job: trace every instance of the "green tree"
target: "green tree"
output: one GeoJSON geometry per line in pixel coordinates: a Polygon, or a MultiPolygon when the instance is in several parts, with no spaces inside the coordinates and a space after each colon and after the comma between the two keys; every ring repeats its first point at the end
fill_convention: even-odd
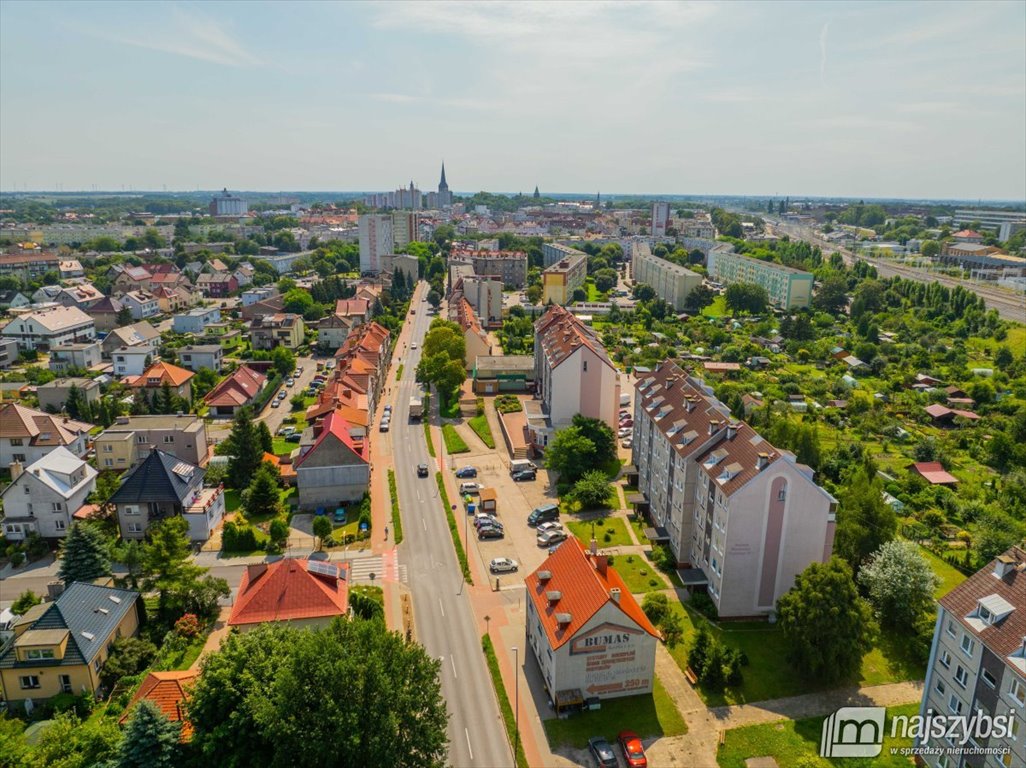
{"type": "Polygon", "coordinates": [[[116,327],[122,327],[130,325],[133,323],[133,319],[130,308],[126,305],[123,305],[118,311],[115,318],[116,327]]]}
{"type": "Polygon", "coordinates": [[[785,638],[789,659],[797,671],[811,678],[831,682],[850,679],[860,670],[863,655],[871,649],[875,633],[875,627],[870,606],[859,594],[852,577],[852,571],[846,562],[835,556],[826,564],[812,563],[797,577],[795,586],[781,597],[777,606],[779,624],[785,638]]]}
{"type": "MultiPolygon", "coordinates": [[[[52,724],[43,730],[31,753],[28,762],[20,764],[19,768],[92,768],[106,765],[116,754],[122,738],[121,731],[115,719],[99,717],[81,721],[71,712],[56,715],[52,724]]],[[[0,756],[1,763],[6,756],[0,756]]]]}
{"type": "Polygon", "coordinates": [[[184,596],[208,569],[194,565],[190,559],[191,550],[187,523],[183,517],[176,516],[163,519],[149,528],[147,538],[142,550],[142,569],[145,589],[159,592],[159,617],[165,620],[174,620],[183,610],[184,596]]]}
{"type": "Polygon", "coordinates": [[[816,308],[831,314],[836,314],[844,309],[848,304],[847,285],[847,280],[843,275],[833,274],[824,279],[816,292],[813,303],[816,308]]]}
{"type": "Polygon", "coordinates": [[[331,520],[325,515],[321,516],[316,516],[313,521],[313,532],[318,540],[318,549],[322,548],[326,539],[332,535],[333,527],[331,520]]]}
{"type": "Polygon", "coordinates": [[[257,470],[250,485],[245,493],[245,505],[247,516],[252,517],[276,517],[281,511],[282,507],[278,479],[273,467],[265,461],[257,470]]]}
{"type": "Polygon", "coordinates": [[[279,346],[271,350],[270,357],[272,363],[275,369],[281,376],[286,377],[292,374],[296,366],[296,357],[293,351],[283,346],[279,346]]]}
{"type": "Polygon", "coordinates": [[[432,323],[428,332],[425,336],[423,344],[423,353],[427,356],[432,356],[438,354],[443,354],[451,360],[457,360],[464,363],[466,355],[466,345],[462,330],[457,324],[436,318],[432,323]]]}
{"type": "Polygon", "coordinates": [[[24,730],[25,726],[23,722],[4,713],[0,713],[0,768],[23,768],[30,765],[29,757],[30,751],[24,737],[24,730]]]}
{"type": "Polygon", "coordinates": [[[594,458],[597,463],[602,464],[616,459],[617,455],[616,437],[611,427],[602,420],[586,417],[580,414],[575,414],[572,419],[571,424],[579,429],[582,435],[591,441],[595,450],[594,458]]]}
{"type": "Polygon", "coordinates": [[[711,645],[715,642],[708,631],[704,624],[699,626],[690,646],[688,650],[687,659],[688,665],[696,675],[700,675],[705,666],[711,645]]]}
{"type": "Polygon", "coordinates": [[[193,402],[197,401],[203,398],[218,383],[220,376],[211,368],[201,367],[195,374],[191,381],[193,394],[193,402]]]}
{"type": "Polygon", "coordinates": [[[428,302],[434,309],[438,309],[441,303],[442,295],[438,290],[432,288],[428,293],[426,298],[428,302]]]}
{"type": "Polygon", "coordinates": [[[64,409],[71,419],[89,419],[91,416],[89,405],[86,401],[84,396],[78,386],[73,384],[68,391],[64,405],[64,409]]]}
{"type": "Polygon", "coordinates": [[[882,482],[877,476],[870,480],[865,467],[859,467],[840,492],[835,544],[834,551],[846,560],[853,569],[859,569],[864,561],[884,543],[894,538],[898,526],[894,510],[884,502],[882,482]]]}
{"type": "Polygon", "coordinates": [[[99,528],[91,523],[75,523],[63,543],[60,558],[59,577],[66,585],[76,581],[90,581],[111,574],[111,565],[108,542],[99,528]]]}
{"type": "Polygon", "coordinates": [[[269,535],[272,543],[278,546],[283,547],[287,544],[290,533],[289,525],[284,519],[277,517],[271,521],[269,528],[269,535]]]}
{"type": "Polygon", "coordinates": [[[260,446],[263,452],[268,453],[273,453],[273,437],[266,422],[261,421],[256,424],[256,431],[260,446]]]}
{"type": "Polygon", "coordinates": [[[230,486],[241,489],[246,487],[263,460],[263,450],[248,407],[239,408],[234,418],[231,432],[227,440],[230,457],[228,467],[228,478],[230,486]]]}
{"type": "Polygon", "coordinates": [[[546,449],[545,462],[548,469],[559,473],[560,483],[573,483],[594,465],[594,459],[596,451],[594,443],[582,434],[581,429],[576,426],[570,426],[556,432],[546,449]]]}
{"type": "Polygon", "coordinates": [[[662,618],[658,625],[660,631],[667,646],[674,648],[684,639],[685,633],[684,626],[680,615],[676,613],[668,611],[662,618]]]}
{"type": "Polygon", "coordinates": [[[669,611],[669,602],[668,597],[664,594],[655,592],[651,592],[645,595],[641,607],[646,616],[653,624],[658,625],[669,611]]]}
{"type": "Polygon", "coordinates": [[[41,603],[42,599],[29,589],[20,594],[11,606],[11,612],[18,616],[23,615],[32,607],[41,603]]]}
{"type": "Polygon", "coordinates": [[[157,648],[152,642],[136,637],[122,637],[115,640],[103,669],[102,674],[105,681],[113,683],[125,676],[137,674],[147,668],[157,654],[157,648]]]}
{"type": "Polygon", "coordinates": [[[312,308],[315,302],[312,296],[308,291],[298,288],[293,288],[282,295],[284,310],[288,312],[302,315],[312,308]]]}
{"type": "Polygon", "coordinates": [[[725,302],[728,309],[734,314],[746,313],[753,315],[765,314],[768,304],[768,295],[766,289],[756,284],[740,282],[728,286],[725,293],[725,302]]]}
{"type": "Polygon", "coordinates": [[[858,581],[864,587],[881,623],[886,626],[907,629],[912,629],[919,617],[933,606],[933,592],[940,582],[925,558],[919,553],[918,546],[912,542],[894,540],[883,544],[859,573],[858,581]]]}
{"type": "Polygon", "coordinates": [[[610,494],[611,486],[609,480],[602,470],[590,470],[574,483],[570,496],[581,505],[581,510],[604,508],[610,505],[610,494]]]}
{"type": "Polygon", "coordinates": [[[978,517],[973,544],[979,564],[986,563],[1012,546],[1021,541],[1024,534],[1024,525],[1004,512],[996,509],[989,509],[978,517]]]}
{"type": "Polygon", "coordinates": [[[936,240],[926,240],[921,243],[920,252],[925,258],[934,258],[940,254],[941,246],[936,240]]]}
{"type": "Polygon", "coordinates": [[[181,722],[171,722],[149,699],[143,699],[137,703],[125,729],[125,735],[112,768],[174,768],[180,764],[181,756],[181,722]]]}

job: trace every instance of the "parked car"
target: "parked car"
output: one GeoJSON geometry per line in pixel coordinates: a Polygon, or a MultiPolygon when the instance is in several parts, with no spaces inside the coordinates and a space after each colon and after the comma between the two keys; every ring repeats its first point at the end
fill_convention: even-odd
{"type": "Polygon", "coordinates": [[[465,482],[460,484],[459,489],[461,495],[468,494],[478,494],[482,486],[476,482],[465,482]]]}
{"type": "Polygon", "coordinates": [[[475,467],[471,466],[464,466],[455,471],[455,476],[458,478],[477,478],[477,471],[475,467]]]}
{"type": "Polygon", "coordinates": [[[499,539],[504,538],[504,530],[490,526],[486,526],[478,529],[478,536],[479,540],[492,539],[499,539]]]}
{"type": "Polygon", "coordinates": [[[567,540],[567,533],[563,530],[551,530],[538,534],[537,539],[538,546],[543,547],[548,547],[552,545],[567,540]]]}
{"type": "Polygon", "coordinates": [[[543,523],[537,526],[538,534],[553,530],[563,530],[563,527],[561,523],[557,521],[553,521],[551,522],[543,523]]]}
{"type": "Polygon", "coordinates": [[[300,366],[295,369],[295,373],[298,377],[298,375],[302,375],[304,369],[300,366]]]}
{"type": "Polygon", "coordinates": [[[623,427],[618,430],[618,436],[622,438],[631,435],[634,430],[630,427],[623,427]]]}
{"type": "Polygon", "coordinates": [[[599,737],[593,737],[588,740],[588,748],[589,752],[595,761],[597,768],[618,768],[618,764],[616,756],[611,745],[606,739],[599,737]]]}
{"type": "Polygon", "coordinates": [[[287,396],[287,391],[283,389],[278,391],[277,396],[276,396],[278,400],[282,400],[286,398],[287,396]]]}
{"type": "Polygon", "coordinates": [[[383,409],[385,413],[387,413],[391,414],[392,410],[392,406],[390,405],[385,405],[383,409]]]}
{"type": "Polygon", "coordinates": [[[379,425],[379,432],[388,432],[390,428],[390,424],[387,420],[382,420],[379,425]]]}
{"type": "Polygon", "coordinates": [[[278,436],[286,436],[295,432],[296,432],[295,427],[286,425],[280,427],[277,432],[278,436]]]}
{"type": "Polygon", "coordinates": [[[618,741],[624,754],[625,761],[630,768],[647,768],[647,760],[642,742],[635,732],[631,731],[622,731],[618,737],[618,741]]]}
{"type": "Polygon", "coordinates": [[[516,482],[532,481],[536,480],[537,475],[535,470],[522,470],[512,474],[511,477],[516,482]]]}
{"type": "Polygon", "coordinates": [[[410,350],[415,350],[419,347],[418,346],[417,342],[411,342],[410,348],[412,349],[410,350]]]}
{"type": "Polygon", "coordinates": [[[281,400],[280,399],[276,399],[271,402],[271,407],[274,408],[279,408],[281,404],[281,400]]]}
{"type": "Polygon", "coordinates": [[[302,434],[298,432],[293,432],[295,433],[290,434],[285,438],[287,442],[293,443],[297,443],[301,442],[302,434]]]}
{"type": "Polygon", "coordinates": [[[504,525],[495,517],[484,513],[480,513],[475,517],[474,526],[479,528],[485,526],[497,527],[504,530],[504,525]]]}
{"type": "Polygon", "coordinates": [[[542,523],[558,520],[559,516],[559,508],[558,504],[548,504],[534,509],[528,517],[527,524],[531,527],[535,527],[542,523]]]}
{"type": "Polygon", "coordinates": [[[290,387],[294,386],[295,382],[296,381],[292,378],[288,378],[286,382],[286,387],[290,387]]]}
{"type": "Polygon", "coordinates": [[[417,464],[417,476],[421,478],[429,477],[429,470],[427,464],[423,463],[417,464]]]}
{"type": "Polygon", "coordinates": [[[627,449],[632,448],[633,442],[631,437],[626,437],[621,441],[621,445],[623,448],[627,449]]]}
{"type": "Polygon", "coordinates": [[[503,557],[491,559],[489,567],[492,573],[512,573],[517,571],[519,567],[517,561],[503,557]]]}

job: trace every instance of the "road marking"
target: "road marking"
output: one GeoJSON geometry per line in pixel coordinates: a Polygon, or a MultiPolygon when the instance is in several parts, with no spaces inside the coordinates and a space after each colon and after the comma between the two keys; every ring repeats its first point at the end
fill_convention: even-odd
{"type": "Polygon", "coordinates": [[[444,608],[440,597],[439,596],[438,601],[442,617],[444,618],[445,616],[444,608]]]}
{"type": "Polygon", "coordinates": [[[468,748],[468,750],[470,755],[470,759],[473,760],[473,753],[469,734],[469,730],[465,727],[465,732],[468,748]]]}
{"type": "Polygon", "coordinates": [[[453,670],[454,678],[458,679],[458,675],[456,669],[454,658],[453,656],[450,656],[451,665],[453,670]]]}
{"type": "Polygon", "coordinates": [[[427,531],[426,519],[422,517],[422,522],[424,530],[427,531]]]}

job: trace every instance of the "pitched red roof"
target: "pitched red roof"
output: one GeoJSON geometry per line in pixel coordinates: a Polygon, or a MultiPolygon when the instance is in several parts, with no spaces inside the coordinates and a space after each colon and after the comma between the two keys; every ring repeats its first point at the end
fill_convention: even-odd
{"type": "Polygon", "coordinates": [[[308,571],[310,561],[294,558],[288,558],[272,563],[250,566],[243,575],[228,624],[234,626],[267,622],[343,616],[348,610],[348,586],[346,577],[348,566],[341,564],[330,564],[343,570],[343,578],[334,578],[308,571]]]}
{"type": "Polygon", "coordinates": [[[605,561],[604,556],[590,556],[576,537],[570,537],[532,573],[525,578],[528,596],[532,601],[552,647],[558,648],[567,642],[584,627],[601,608],[612,602],[622,611],[625,617],[644,631],[656,637],[661,636],[645,615],[622,579],[612,566],[606,566],[604,574],[600,568],[605,561]],[[569,624],[559,625],[556,614],[569,614],[571,618],[569,624]],[[554,603],[547,598],[552,591],[561,593],[559,600],[554,603]],[[621,590],[618,603],[610,594],[613,588],[621,590]],[[543,581],[538,574],[548,571],[552,577],[543,581]]]}
{"type": "Polygon", "coordinates": [[[175,387],[180,386],[190,380],[195,374],[191,371],[159,360],[131,382],[130,386],[138,388],[157,386],[161,386],[166,383],[175,387]],[[159,379],[159,384],[151,384],[149,379],[159,379]]]}
{"type": "Polygon", "coordinates": [[[919,474],[930,483],[935,485],[958,484],[958,479],[945,470],[940,462],[920,462],[911,465],[911,470],[919,474]]]}
{"type": "Polygon", "coordinates": [[[364,441],[355,441],[350,433],[348,424],[339,411],[333,409],[324,419],[321,432],[309,450],[294,463],[297,469],[307,460],[325,446],[329,447],[334,439],[340,442],[365,461],[369,461],[368,443],[364,441]]]}
{"type": "Polygon", "coordinates": [[[182,671],[164,671],[150,672],[144,680],[119,719],[119,723],[123,724],[130,718],[135,704],[144,699],[150,700],[171,722],[182,722],[181,738],[184,742],[192,736],[192,726],[185,717],[183,704],[187,694],[187,690],[199,677],[199,670],[184,670],[182,671]]]}
{"type": "Polygon", "coordinates": [[[204,396],[204,402],[211,406],[240,406],[248,404],[259,393],[266,381],[266,376],[243,364],[204,396]]]}

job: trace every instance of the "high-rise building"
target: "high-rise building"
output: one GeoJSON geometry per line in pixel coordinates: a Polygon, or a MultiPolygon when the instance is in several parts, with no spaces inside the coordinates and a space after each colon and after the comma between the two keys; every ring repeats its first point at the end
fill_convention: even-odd
{"type": "Polygon", "coordinates": [[[386,264],[386,257],[390,257],[394,252],[394,238],[393,219],[391,214],[365,214],[360,216],[359,225],[360,267],[361,273],[371,273],[375,274],[388,270],[390,264],[386,264]]]}
{"type": "Polygon", "coordinates": [[[669,203],[665,202],[654,202],[652,209],[651,237],[665,237],[670,215],[669,203]]]}
{"type": "Polygon", "coordinates": [[[421,215],[414,211],[402,211],[394,211],[392,215],[393,237],[393,245],[395,250],[400,250],[410,243],[419,240],[418,233],[421,215]]]}
{"type": "Polygon", "coordinates": [[[245,215],[248,211],[248,205],[246,201],[239,197],[233,195],[225,188],[220,194],[215,196],[211,201],[209,205],[209,214],[214,217],[239,216],[245,215]]]}

